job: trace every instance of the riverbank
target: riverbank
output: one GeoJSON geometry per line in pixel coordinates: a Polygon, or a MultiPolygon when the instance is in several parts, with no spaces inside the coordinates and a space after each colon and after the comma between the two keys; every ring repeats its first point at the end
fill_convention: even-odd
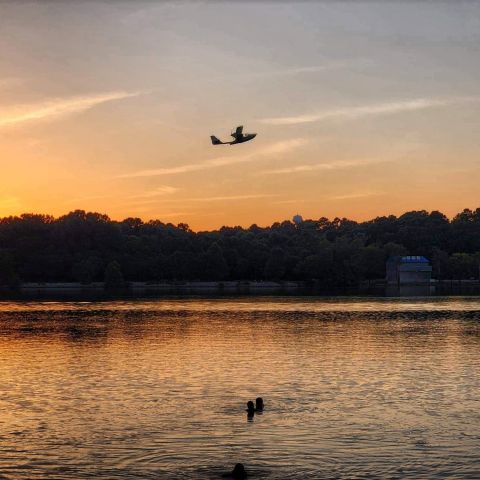
{"type": "MultiPolygon", "coordinates": [[[[287,281],[283,282],[263,281],[255,281],[195,282],[179,282],[128,282],[124,287],[112,290],[105,287],[104,282],[93,282],[89,284],[83,284],[75,282],[38,282],[24,282],[16,288],[14,293],[27,296],[44,295],[70,295],[74,296],[93,295],[100,295],[106,293],[119,294],[150,295],[174,295],[231,294],[285,294],[292,293],[299,294],[306,293],[310,287],[304,282],[287,281]]],[[[12,294],[12,289],[4,289],[0,291],[4,295],[12,294]]]]}
{"type": "Polygon", "coordinates": [[[480,282],[476,280],[451,280],[433,281],[429,284],[406,284],[401,286],[388,284],[383,280],[362,281],[358,286],[327,288],[314,281],[307,282],[297,281],[180,281],[158,282],[127,282],[124,287],[115,289],[108,289],[103,282],[93,282],[89,284],[84,284],[77,282],[26,282],[19,285],[14,289],[0,286],[0,298],[26,297],[93,298],[97,297],[150,296],[191,295],[195,296],[228,295],[317,295],[340,296],[349,295],[397,297],[443,295],[480,295],[480,282]]]}

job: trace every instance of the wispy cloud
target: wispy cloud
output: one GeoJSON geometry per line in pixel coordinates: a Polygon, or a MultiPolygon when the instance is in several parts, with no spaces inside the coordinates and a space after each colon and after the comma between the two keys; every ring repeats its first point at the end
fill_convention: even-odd
{"type": "Polygon", "coordinates": [[[222,196],[204,197],[187,199],[191,201],[202,202],[226,201],[246,200],[253,199],[268,198],[277,197],[279,194],[249,194],[243,195],[222,196]]]}
{"type": "Polygon", "coordinates": [[[153,215],[160,220],[170,218],[190,216],[194,214],[194,212],[187,212],[183,211],[173,212],[160,213],[155,211],[155,207],[144,207],[138,206],[140,207],[134,207],[129,209],[129,213],[146,214],[152,214],[154,211],[153,215]]]}
{"type": "MultiPolygon", "coordinates": [[[[385,195],[385,192],[352,192],[352,193],[340,195],[326,196],[322,197],[323,199],[328,200],[341,200],[358,199],[370,197],[375,196],[385,195]]],[[[304,199],[288,199],[284,200],[280,200],[269,203],[273,205],[292,204],[300,204],[308,201],[304,199]]]]}
{"type": "Polygon", "coordinates": [[[134,196],[128,203],[128,205],[135,205],[139,206],[146,205],[181,205],[187,204],[192,207],[194,203],[212,202],[235,201],[240,201],[253,199],[272,198],[278,197],[280,194],[239,194],[241,195],[236,195],[193,197],[185,197],[172,199],[156,198],[152,196],[148,197],[134,196]]]}
{"type": "Polygon", "coordinates": [[[252,78],[259,77],[282,76],[292,76],[302,74],[317,73],[325,71],[335,70],[349,67],[360,62],[360,60],[354,60],[352,61],[333,61],[324,63],[324,64],[312,66],[302,66],[282,68],[268,70],[264,71],[252,72],[247,73],[244,75],[252,78]]]}
{"type": "Polygon", "coordinates": [[[143,193],[131,196],[130,198],[152,198],[160,196],[165,195],[176,193],[179,189],[175,187],[166,185],[161,185],[154,189],[143,193]]]}
{"type": "Polygon", "coordinates": [[[236,156],[224,156],[202,162],[182,165],[177,167],[172,167],[144,170],[119,175],[119,178],[147,177],[156,176],[178,174],[209,169],[241,163],[259,160],[263,158],[267,158],[272,155],[279,155],[303,146],[307,141],[301,138],[297,138],[275,143],[253,153],[236,156]]]}
{"type": "Polygon", "coordinates": [[[76,197],[69,199],[68,199],[63,203],[68,204],[77,203],[92,200],[103,199],[112,197],[112,195],[89,195],[91,196],[86,196],[76,197]]]}
{"type": "Polygon", "coordinates": [[[366,159],[364,160],[352,160],[314,164],[297,165],[280,169],[268,170],[261,172],[264,174],[288,174],[293,173],[314,171],[323,170],[337,170],[349,168],[361,167],[376,164],[384,163],[392,161],[387,159],[366,159]]]}
{"type": "Polygon", "coordinates": [[[288,199],[286,200],[280,200],[272,202],[270,202],[271,205],[275,205],[290,204],[295,204],[304,203],[307,201],[304,199],[299,200],[297,199],[288,199]]]}
{"type": "Polygon", "coordinates": [[[105,93],[83,96],[78,96],[63,98],[58,98],[35,104],[15,106],[3,111],[0,117],[0,128],[21,124],[25,122],[45,120],[83,112],[104,103],[138,96],[145,92],[139,92],[114,91],[105,93]]]}
{"type": "Polygon", "coordinates": [[[384,195],[384,192],[357,192],[359,193],[352,192],[352,193],[341,195],[337,195],[328,197],[329,200],[343,200],[358,199],[370,197],[375,196],[384,195]]]}
{"type": "Polygon", "coordinates": [[[370,116],[391,114],[416,111],[437,107],[444,107],[457,104],[479,102],[480,97],[461,97],[459,98],[448,98],[444,99],[432,98],[420,98],[407,100],[386,102],[382,103],[360,106],[356,106],[326,110],[319,112],[294,116],[269,118],[261,119],[262,123],[273,125],[291,125],[324,121],[338,119],[356,119],[370,116]]]}

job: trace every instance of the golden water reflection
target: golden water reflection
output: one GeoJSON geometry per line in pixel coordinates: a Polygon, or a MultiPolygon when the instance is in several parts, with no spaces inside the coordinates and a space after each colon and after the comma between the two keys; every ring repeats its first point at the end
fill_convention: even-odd
{"type": "Polygon", "coordinates": [[[480,456],[477,449],[480,436],[480,307],[475,299],[430,299],[426,302],[347,299],[244,298],[237,299],[89,302],[0,303],[0,431],[0,474],[9,479],[147,478],[184,479],[218,478],[236,462],[246,463],[254,478],[289,479],[358,478],[480,478],[480,456]],[[245,411],[246,400],[264,397],[267,409],[248,423],[245,411]]]}

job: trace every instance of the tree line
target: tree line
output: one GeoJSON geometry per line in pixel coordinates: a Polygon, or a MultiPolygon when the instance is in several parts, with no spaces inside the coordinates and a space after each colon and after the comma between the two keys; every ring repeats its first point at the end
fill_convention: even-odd
{"type": "Polygon", "coordinates": [[[128,218],[122,221],[111,220],[107,215],[76,210],[58,218],[49,215],[25,214],[0,218],[0,285],[17,285],[21,282],[82,282],[105,281],[120,284],[125,281],[220,280],[313,280],[326,288],[353,286],[364,280],[384,278],[386,258],[393,255],[425,255],[433,265],[433,277],[439,279],[467,279],[479,277],[480,250],[480,208],[473,210],[466,209],[449,219],[439,211],[411,211],[399,216],[390,215],[359,223],[345,218],[306,220],[298,224],[286,220],[267,227],[223,227],[216,231],[194,232],[184,223],[175,225],[157,220],[143,221],[138,218],[128,218]]]}

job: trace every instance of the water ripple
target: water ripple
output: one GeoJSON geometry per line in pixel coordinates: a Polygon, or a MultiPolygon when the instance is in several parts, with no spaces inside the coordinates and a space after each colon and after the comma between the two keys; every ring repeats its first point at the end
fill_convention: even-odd
{"type": "Polygon", "coordinates": [[[1,479],[218,479],[238,462],[245,463],[252,479],[465,479],[480,478],[480,400],[480,302],[476,299],[445,298],[413,300],[269,298],[247,299],[168,299],[159,301],[0,303],[0,465],[1,479]],[[265,398],[266,410],[248,420],[245,410],[247,399],[265,398]]]}

